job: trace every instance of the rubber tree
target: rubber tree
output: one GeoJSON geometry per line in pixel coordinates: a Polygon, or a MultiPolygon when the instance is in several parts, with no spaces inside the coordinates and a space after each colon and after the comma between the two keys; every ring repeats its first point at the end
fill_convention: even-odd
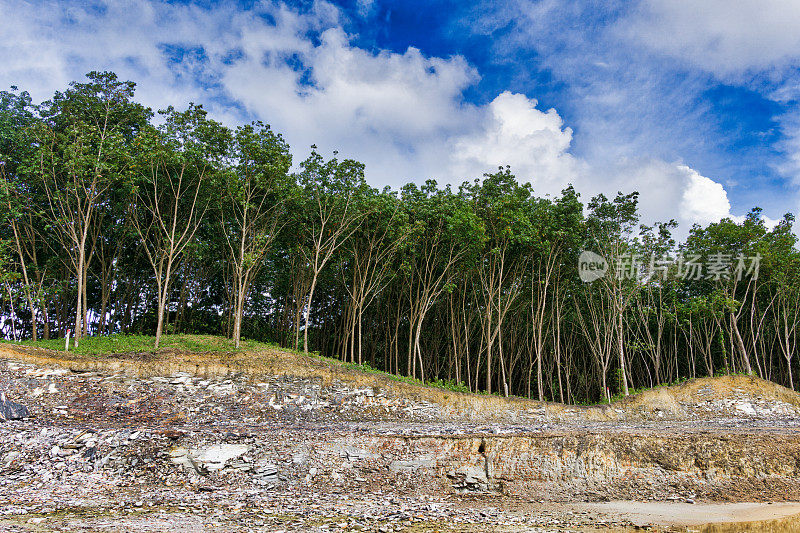
{"type": "Polygon", "coordinates": [[[232,152],[233,166],[223,175],[224,199],[219,210],[221,230],[231,267],[231,282],[234,299],[233,311],[234,315],[233,339],[236,349],[240,347],[244,307],[253,281],[261,268],[273,242],[285,224],[287,216],[287,200],[292,191],[289,173],[292,159],[288,145],[279,134],[274,133],[269,126],[259,122],[237,128],[233,137],[232,152]]]}
{"type": "Polygon", "coordinates": [[[320,278],[320,274],[336,253],[354,233],[367,215],[362,197],[368,192],[369,188],[364,179],[364,164],[350,159],[340,160],[334,157],[326,161],[313,146],[310,156],[301,163],[301,168],[296,178],[300,188],[300,196],[292,211],[295,219],[293,225],[297,230],[300,243],[299,248],[305,260],[305,267],[310,271],[310,285],[301,302],[304,312],[303,351],[309,353],[309,343],[308,339],[314,295],[320,278]]]}
{"type": "Polygon", "coordinates": [[[349,298],[348,315],[343,358],[349,357],[350,362],[362,363],[363,344],[362,340],[364,312],[377,298],[397,274],[397,260],[407,245],[410,230],[407,213],[403,210],[398,198],[394,195],[372,189],[363,199],[363,207],[367,215],[351,238],[346,249],[348,255],[349,271],[344,270],[346,278],[344,285],[349,298]]]}
{"type": "Polygon", "coordinates": [[[77,347],[82,336],[88,332],[87,278],[97,233],[91,230],[97,224],[98,209],[117,180],[131,167],[133,144],[138,132],[151,116],[151,111],[133,101],[135,83],[128,81],[120,81],[115,74],[108,72],[90,72],[86,83],[72,83],[70,88],[63,93],[57,92],[53,99],[40,106],[39,114],[42,118],[32,133],[36,148],[28,167],[34,169],[46,195],[45,213],[53,230],[52,235],[59,240],[76,281],[76,293],[74,343],[77,347]]]}
{"type": "Polygon", "coordinates": [[[759,208],[754,208],[739,222],[726,218],[705,227],[696,225],[691,229],[688,237],[682,248],[685,254],[698,257],[706,265],[719,266],[695,283],[696,289],[706,294],[718,293],[718,299],[724,302],[725,313],[721,325],[728,335],[743,370],[748,374],[753,374],[751,359],[752,350],[748,349],[742,330],[745,315],[754,309],[758,296],[759,276],[757,271],[749,271],[754,266],[753,259],[759,261],[768,247],[764,246],[768,232],[759,208]],[[736,271],[740,261],[750,261],[745,271],[736,271]]]}
{"type": "MultiPolygon", "coordinates": [[[[635,262],[635,231],[639,222],[638,203],[638,192],[627,194],[618,193],[612,201],[602,194],[593,197],[588,206],[590,213],[587,219],[587,245],[595,247],[611,266],[607,274],[595,282],[602,288],[602,297],[607,298],[609,305],[605,306],[606,319],[611,324],[618,358],[620,377],[620,386],[625,397],[629,394],[628,381],[628,365],[626,360],[624,315],[627,308],[633,300],[639,288],[635,270],[629,271],[630,277],[625,270],[625,261],[635,262]]],[[[595,334],[600,334],[599,328],[595,328],[595,334]]]]}
{"type": "Polygon", "coordinates": [[[164,112],[165,124],[158,130],[151,128],[141,137],[140,144],[143,155],[136,184],[136,197],[133,209],[132,222],[155,278],[157,298],[157,322],[155,336],[155,349],[159,348],[165,316],[168,307],[171,283],[187,248],[192,242],[213,200],[220,197],[211,193],[219,177],[219,168],[230,144],[230,131],[215,121],[208,119],[203,107],[191,105],[186,111],[179,112],[170,107],[164,112]]]}
{"type": "Polygon", "coordinates": [[[506,317],[524,290],[524,272],[531,258],[532,220],[531,216],[534,212],[531,188],[529,184],[519,184],[507,166],[492,174],[485,174],[482,180],[476,180],[474,184],[462,187],[480,220],[482,228],[482,248],[478,262],[477,275],[483,310],[481,314],[486,362],[486,377],[485,386],[487,393],[492,391],[494,355],[498,356],[504,395],[509,396],[508,376],[503,352],[502,333],[506,317]]]}
{"type": "Polygon", "coordinates": [[[425,318],[434,305],[444,293],[452,291],[464,265],[476,260],[478,251],[483,238],[483,229],[473,208],[463,195],[455,194],[449,186],[439,190],[435,181],[429,180],[421,187],[411,184],[403,187],[401,195],[411,229],[402,268],[405,292],[409,301],[407,371],[410,376],[417,377],[417,367],[421,379],[425,380],[424,361],[421,343],[425,318]]]}

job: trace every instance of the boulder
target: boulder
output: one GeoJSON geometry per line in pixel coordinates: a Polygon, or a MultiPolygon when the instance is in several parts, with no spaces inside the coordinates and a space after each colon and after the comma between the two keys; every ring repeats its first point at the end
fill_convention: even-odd
{"type": "Polygon", "coordinates": [[[236,444],[218,444],[202,449],[192,450],[191,456],[195,463],[201,466],[201,470],[210,471],[219,470],[225,467],[228,462],[241,456],[249,451],[249,446],[236,444]]]}
{"type": "Polygon", "coordinates": [[[238,461],[234,464],[230,464],[236,459],[248,452],[250,448],[246,445],[230,444],[218,444],[206,448],[190,449],[179,447],[173,448],[170,452],[171,459],[173,463],[182,465],[188,469],[193,469],[200,474],[206,474],[213,471],[220,470],[228,466],[241,470],[250,469],[244,467],[246,462],[242,461],[238,461]]]}
{"type": "Polygon", "coordinates": [[[22,419],[29,416],[29,412],[26,407],[18,403],[8,400],[4,392],[0,394],[0,421],[15,420],[22,419]]]}

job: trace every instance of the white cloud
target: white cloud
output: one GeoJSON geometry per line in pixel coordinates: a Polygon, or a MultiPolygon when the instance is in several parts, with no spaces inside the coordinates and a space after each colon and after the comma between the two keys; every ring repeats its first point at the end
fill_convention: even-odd
{"type": "Polygon", "coordinates": [[[605,168],[595,169],[591,176],[586,176],[577,186],[579,190],[602,192],[615,191],[627,192],[634,190],[639,191],[639,204],[642,215],[642,222],[647,224],[674,219],[680,224],[675,236],[682,238],[686,236],[690,227],[696,223],[703,225],[726,218],[742,219],[731,213],[731,205],[724,186],[680,162],[667,162],[659,159],[647,158],[624,158],[605,168]]]}
{"type": "Polygon", "coordinates": [[[750,70],[759,70],[786,65],[800,59],[800,2],[781,0],[644,0],[634,15],[622,21],[623,30],[654,49],[691,62],[709,71],[724,75],[750,70]]]}
{"type": "Polygon", "coordinates": [[[597,180],[615,180],[605,169],[615,168],[622,161],[661,160],[665,162],[685,161],[697,168],[714,169],[707,175],[724,184],[732,203],[743,209],[755,204],[766,208],[773,214],[797,209],[800,179],[799,122],[792,117],[800,91],[800,78],[790,67],[797,64],[800,17],[800,3],[768,0],[734,2],[718,0],[697,1],[647,0],[599,2],[588,0],[499,0],[480,2],[463,21],[461,29],[491,39],[493,61],[524,71],[527,61],[544,76],[545,87],[559,100],[558,110],[574,130],[572,153],[597,170],[597,180]],[[746,94],[742,102],[754,102],[757,94],[780,101],[790,112],[781,114],[779,106],[772,107],[787,142],[775,142],[775,131],[764,130],[761,143],[750,129],[768,122],[763,106],[751,111],[762,119],[741,118],[751,110],[735,109],[735,97],[746,94]],[[797,181],[776,183],[774,170],[797,181]],[[726,85],[720,93],[711,92],[721,82],[726,85]],[[794,84],[784,81],[794,75],[794,84]]]}
{"type": "Polygon", "coordinates": [[[450,136],[475,128],[475,108],[462,102],[463,90],[478,80],[477,72],[460,57],[426,57],[413,47],[404,53],[374,52],[352,46],[335,5],[317,1],[309,11],[298,12],[279,2],[260,2],[248,13],[220,6],[210,9],[157,2],[115,1],[98,10],[77,7],[65,8],[56,1],[39,8],[22,1],[0,0],[0,13],[15,23],[0,25],[0,58],[14,61],[0,61],[0,86],[17,84],[41,101],[90,70],[114,70],[120,77],[138,81],[137,98],[155,108],[194,102],[203,103],[213,116],[233,125],[249,117],[258,117],[283,133],[301,158],[313,143],[328,153],[338,149],[343,156],[364,160],[372,183],[398,185],[410,179],[447,178],[438,164],[450,136]],[[169,54],[184,54],[179,62],[169,54]]]}
{"type": "Polygon", "coordinates": [[[677,170],[685,175],[685,182],[680,205],[680,213],[683,218],[702,224],[717,222],[723,218],[731,216],[730,210],[731,206],[724,188],[721,184],[701,175],[694,170],[684,165],[678,165],[677,170]]]}
{"type": "Polygon", "coordinates": [[[796,69],[800,62],[800,2],[784,0],[705,0],[700,2],[687,0],[642,0],[638,8],[618,22],[616,32],[635,44],[644,44],[647,49],[676,59],[685,66],[696,67],[712,74],[725,83],[744,86],[761,93],[766,98],[783,104],[788,109],[773,118],[779,125],[784,138],[773,147],[782,154],[781,160],[770,165],[780,174],[788,179],[785,186],[786,193],[781,200],[771,200],[795,212],[800,205],[797,188],[800,184],[800,120],[794,104],[800,93],[796,69]]]}
{"type": "Polygon", "coordinates": [[[280,63],[264,65],[260,58],[273,52],[268,46],[249,46],[247,57],[225,70],[222,82],[228,94],[285,133],[289,142],[302,150],[314,142],[326,151],[337,149],[344,155],[365,160],[372,181],[398,185],[408,179],[425,179],[441,167],[435,163],[449,136],[474,126],[475,107],[461,103],[462,91],[477,80],[477,73],[461,58],[427,58],[416,49],[410,48],[402,54],[383,51],[376,54],[351,46],[347,36],[340,28],[331,28],[322,33],[319,45],[294,50],[308,75],[309,80],[302,81],[303,73],[280,63]]]}
{"type": "Polygon", "coordinates": [[[362,17],[366,18],[373,14],[376,8],[375,4],[375,0],[357,0],[356,2],[357,10],[358,14],[362,17]]]}
{"type": "Polygon", "coordinates": [[[518,178],[532,183],[537,193],[556,195],[571,182],[586,199],[601,192],[607,195],[635,190],[640,192],[639,202],[645,224],[675,218],[680,224],[679,236],[684,237],[693,223],[705,224],[718,221],[725,217],[738,218],[731,214],[731,205],[723,185],[680,163],[670,163],[654,158],[618,158],[603,165],[592,165],[570,154],[572,131],[553,108],[546,112],[536,109],[537,102],[522,95],[504,92],[489,104],[481,130],[455,139],[450,174],[456,176],[475,176],[496,170],[499,165],[509,164],[518,178]]]}
{"type": "MultiPolygon", "coordinates": [[[[783,175],[789,178],[795,191],[800,187],[800,114],[796,113],[792,113],[782,119],[782,128],[785,136],[779,146],[783,150],[785,157],[783,161],[777,166],[777,170],[783,175]]],[[[800,201],[795,193],[794,198],[793,212],[800,212],[800,201]]]]}
{"type": "Polygon", "coordinates": [[[536,109],[537,101],[520,94],[504,92],[493,100],[485,111],[480,130],[458,138],[454,141],[450,174],[454,176],[472,177],[496,170],[498,166],[509,164],[518,178],[532,182],[536,191],[542,194],[556,194],[583,172],[582,164],[568,152],[572,139],[572,129],[563,126],[563,120],[554,108],[544,112],[536,109]]]}

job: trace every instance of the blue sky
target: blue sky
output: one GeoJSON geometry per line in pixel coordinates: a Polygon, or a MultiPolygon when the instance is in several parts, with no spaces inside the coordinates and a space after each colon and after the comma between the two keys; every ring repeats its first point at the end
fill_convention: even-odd
{"type": "Polygon", "coordinates": [[[800,87],[800,4],[774,0],[640,0],[625,2],[584,0],[515,0],[471,3],[367,0],[316,2],[28,2],[0,0],[0,86],[18,85],[42,100],[90,70],[111,70],[138,83],[138,98],[154,108],[200,102],[217,118],[231,125],[260,118],[285,135],[299,161],[312,145],[366,162],[368,180],[378,187],[433,178],[456,184],[506,164],[542,194],[556,194],[570,182],[587,198],[596,193],[639,190],[645,221],[677,219],[685,232],[691,224],[741,216],[757,204],[771,220],[800,206],[800,112],[796,103],[800,87]]]}

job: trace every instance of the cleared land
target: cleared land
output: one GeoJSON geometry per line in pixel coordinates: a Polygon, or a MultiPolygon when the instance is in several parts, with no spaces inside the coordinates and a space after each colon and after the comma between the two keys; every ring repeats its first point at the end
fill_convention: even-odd
{"type": "Polygon", "coordinates": [[[767,503],[800,501],[800,395],[775,384],[744,376],[701,379],[648,391],[609,406],[572,406],[464,393],[407,382],[381,373],[368,372],[322,358],[297,354],[260,344],[231,352],[223,339],[192,337],[175,339],[159,352],[137,351],[98,356],[89,345],[79,354],[15,345],[0,345],[0,389],[30,410],[30,418],[0,423],[0,483],[6,498],[0,530],[209,531],[364,529],[378,531],[448,530],[553,531],[649,523],[665,525],[764,519],[795,514],[797,507],[767,503]],[[721,502],[752,502],[746,507],[714,507],[721,502]]]}

